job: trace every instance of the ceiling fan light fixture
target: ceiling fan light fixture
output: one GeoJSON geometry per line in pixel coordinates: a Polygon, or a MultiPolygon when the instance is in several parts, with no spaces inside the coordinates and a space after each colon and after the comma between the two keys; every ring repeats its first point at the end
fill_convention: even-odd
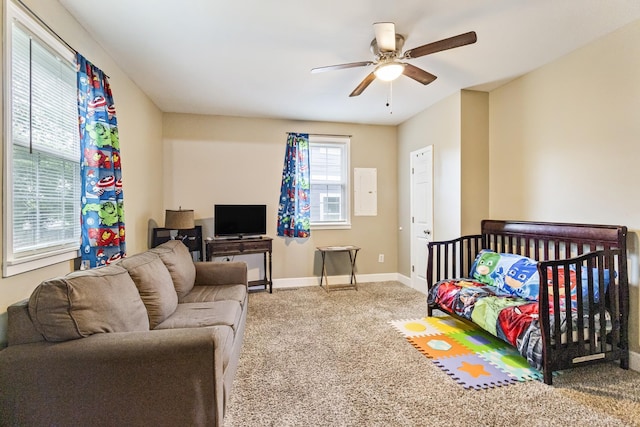
{"type": "Polygon", "coordinates": [[[397,62],[389,62],[378,65],[374,71],[375,76],[381,80],[386,81],[392,81],[396,79],[403,73],[404,69],[404,64],[397,62]]]}

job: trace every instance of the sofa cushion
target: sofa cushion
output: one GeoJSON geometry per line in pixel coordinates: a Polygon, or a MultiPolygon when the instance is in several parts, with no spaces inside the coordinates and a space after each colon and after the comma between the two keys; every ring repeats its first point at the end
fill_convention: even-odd
{"type": "Polygon", "coordinates": [[[133,280],[146,307],[149,319],[149,327],[152,329],[162,322],[175,311],[178,303],[178,298],[173,283],[171,275],[160,258],[155,253],[145,252],[126,258],[119,262],[119,265],[126,269],[133,280]]]}
{"type": "Polygon", "coordinates": [[[186,246],[180,240],[170,240],[149,251],[155,253],[161,258],[170,273],[173,280],[173,284],[177,293],[179,298],[181,298],[190,292],[194,285],[196,274],[195,268],[191,254],[186,246]]]}
{"type": "Polygon", "coordinates": [[[235,301],[218,301],[214,302],[186,303],[179,304],[175,312],[163,322],[154,329],[196,328],[200,327],[226,325],[231,327],[235,332],[240,325],[240,321],[242,314],[242,309],[239,303],[235,301]]]}
{"type": "Polygon", "coordinates": [[[208,302],[214,301],[231,300],[239,302],[243,307],[247,298],[247,289],[246,285],[240,284],[230,284],[228,285],[202,286],[194,286],[192,290],[181,299],[180,303],[208,302]]]}
{"type": "Polygon", "coordinates": [[[133,281],[126,270],[118,265],[111,265],[105,267],[71,273],[63,277],[50,279],[41,283],[34,291],[29,300],[29,314],[37,331],[49,341],[63,341],[85,337],[96,333],[142,331],[149,330],[149,323],[145,307],[133,281]]]}

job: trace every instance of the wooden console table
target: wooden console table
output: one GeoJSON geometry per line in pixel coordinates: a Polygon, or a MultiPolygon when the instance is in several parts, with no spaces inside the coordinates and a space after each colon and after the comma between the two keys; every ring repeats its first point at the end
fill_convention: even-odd
{"type": "Polygon", "coordinates": [[[254,287],[263,287],[262,291],[267,289],[272,293],[272,243],[273,239],[269,237],[261,237],[257,238],[227,239],[214,239],[206,241],[206,258],[209,262],[215,257],[264,253],[264,277],[260,280],[250,281],[248,284],[250,288],[254,287]]]}

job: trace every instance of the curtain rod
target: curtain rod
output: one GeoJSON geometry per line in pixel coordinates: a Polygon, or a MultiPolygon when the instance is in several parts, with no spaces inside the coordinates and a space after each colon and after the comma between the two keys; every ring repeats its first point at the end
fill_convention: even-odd
{"type": "MultiPolygon", "coordinates": [[[[18,3],[35,19],[52,35],[58,39],[62,43],[72,51],[76,54],[80,53],[74,48],[56,32],[43,20],[34,12],[21,0],[14,0],[18,3]]],[[[106,78],[111,78],[107,74],[103,72],[106,78]]]]}
{"type": "MultiPolygon", "coordinates": [[[[324,134],[308,133],[309,137],[310,136],[323,137],[352,137],[352,135],[336,134],[324,134]]],[[[308,132],[287,132],[284,134],[297,133],[306,133],[308,132]]]]}
{"type": "Polygon", "coordinates": [[[28,13],[42,25],[46,28],[48,32],[49,32],[76,54],[79,52],[75,49],[68,43],[59,35],[34,12],[21,0],[16,0],[28,13]]]}

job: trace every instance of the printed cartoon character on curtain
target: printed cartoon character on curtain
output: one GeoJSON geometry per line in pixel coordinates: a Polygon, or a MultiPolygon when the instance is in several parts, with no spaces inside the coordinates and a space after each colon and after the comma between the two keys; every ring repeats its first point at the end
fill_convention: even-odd
{"type": "Polygon", "coordinates": [[[92,268],[106,265],[126,255],[124,210],[123,199],[120,150],[116,115],[113,98],[107,76],[78,53],[77,58],[78,71],[77,75],[78,93],[79,126],[81,146],[81,172],[83,189],[81,195],[81,229],[82,241],[81,245],[82,268],[92,268]]]}
{"type": "Polygon", "coordinates": [[[278,212],[277,231],[277,236],[305,238],[310,237],[310,196],[309,139],[308,134],[289,133],[287,139],[278,212]]]}

